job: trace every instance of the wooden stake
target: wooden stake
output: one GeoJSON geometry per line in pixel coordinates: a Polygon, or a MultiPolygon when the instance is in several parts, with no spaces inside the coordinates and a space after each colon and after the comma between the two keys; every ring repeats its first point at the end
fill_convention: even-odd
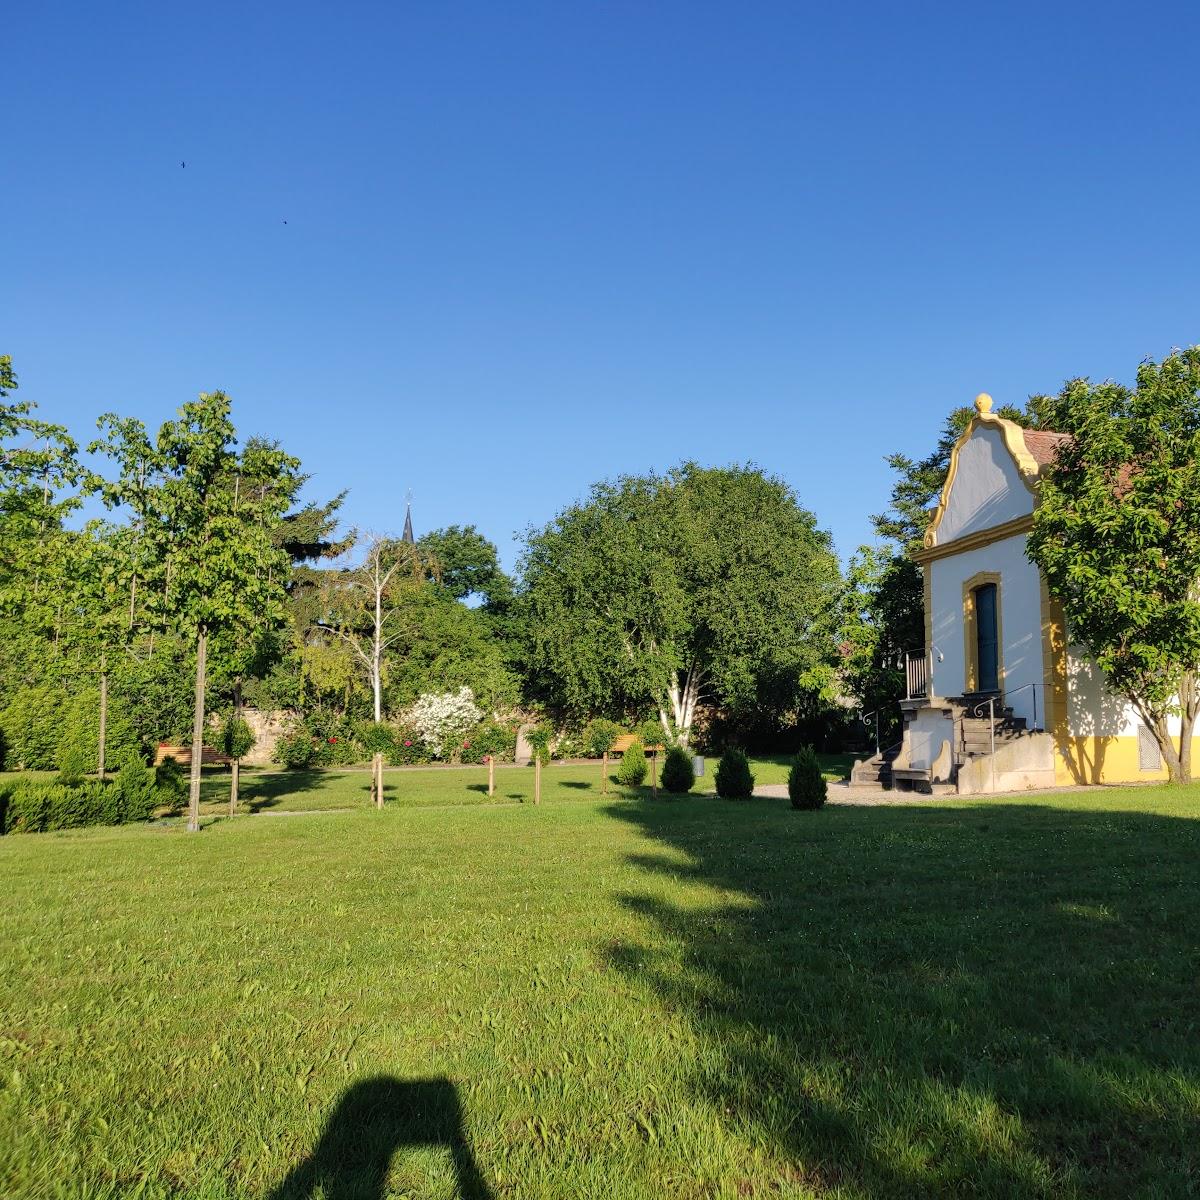
{"type": "Polygon", "coordinates": [[[606,749],[603,753],[602,795],[607,795],[608,791],[609,776],[608,761],[608,752],[606,749]]]}
{"type": "Polygon", "coordinates": [[[490,799],[494,794],[495,784],[495,755],[488,755],[488,789],[487,793],[490,799]]]}
{"type": "Polygon", "coordinates": [[[540,750],[537,750],[535,760],[535,774],[534,805],[540,805],[541,795],[541,783],[542,761],[540,757],[540,750]]]}
{"type": "Polygon", "coordinates": [[[657,751],[652,751],[650,756],[651,762],[652,788],[652,794],[653,798],[657,799],[657,774],[656,769],[657,751]]]}

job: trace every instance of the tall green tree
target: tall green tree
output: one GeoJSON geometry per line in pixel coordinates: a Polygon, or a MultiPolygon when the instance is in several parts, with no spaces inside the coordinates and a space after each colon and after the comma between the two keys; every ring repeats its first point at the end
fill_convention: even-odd
{"type": "Polygon", "coordinates": [[[1129,701],[1156,738],[1172,782],[1190,781],[1193,730],[1200,707],[1200,346],[1140,366],[1134,388],[1079,379],[1069,382],[1055,398],[1038,398],[1038,406],[1059,430],[1073,435],[1042,482],[1027,552],[1045,575],[1050,592],[1062,602],[1071,641],[1084,646],[1099,665],[1111,690],[1129,701]],[[1176,741],[1169,731],[1172,717],[1181,725],[1176,741]]]}
{"type": "Polygon", "coordinates": [[[543,529],[528,531],[523,559],[521,603],[529,672],[549,703],[575,716],[636,715],[651,707],[666,733],[687,743],[699,703],[707,699],[732,711],[787,710],[803,692],[830,688],[833,678],[833,620],[840,573],[828,538],[786,485],[752,467],[706,468],[687,462],[662,476],[628,477],[595,485],[586,501],[569,507],[543,529]]]}
{"type": "Polygon", "coordinates": [[[118,463],[118,479],[99,489],[107,504],[137,497],[145,561],[141,566],[148,583],[147,615],[161,628],[175,630],[190,640],[196,653],[188,830],[199,829],[199,799],[209,645],[221,645],[237,630],[259,633],[283,623],[290,558],[276,542],[276,530],[294,500],[301,482],[298,461],[267,441],[251,440],[239,453],[229,398],[215,391],[181,407],[177,419],[163,423],[152,445],[139,423],[104,417],[100,427],[110,435],[95,446],[118,463]]]}
{"type": "Polygon", "coordinates": [[[502,610],[511,600],[513,588],[512,581],[500,567],[497,548],[472,525],[464,526],[454,525],[427,533],[418,541],[430,564],[429,578],[458,600],[479,599],[487,609],[502,610]]]}

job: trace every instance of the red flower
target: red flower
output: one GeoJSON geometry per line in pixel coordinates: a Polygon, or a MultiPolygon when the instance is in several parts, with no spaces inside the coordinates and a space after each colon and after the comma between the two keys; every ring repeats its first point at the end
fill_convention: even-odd
{"type": "Polygon", "coordinates": [[[411,747],[413,743],[412,742],[411,740],[405,740],[404,744],[406,748],[407,747],[411,747]]]}
{"type": "Polygon", "coordinates": [[[330,737],[327,739],[330,744],[336,743],[338,739],[335,737],[330,737]]]}
{"type": "Polygon", "coordinates": [[[470,748],[470,742],[465,740],[463,744],[464,748],[470,748]]]}

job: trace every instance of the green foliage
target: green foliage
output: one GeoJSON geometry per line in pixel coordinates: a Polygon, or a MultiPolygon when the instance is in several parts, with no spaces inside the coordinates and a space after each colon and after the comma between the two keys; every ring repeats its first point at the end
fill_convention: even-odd
{"type": "Polygon", "coordinates": [[[526,739],[534,752],[534,756],[544,764],[550,763],[552,756],[552,745],[554,738],[554,728],[545,722],[530,729],[526,733],[526,739]]]}
{"type": "Polygon", "coordinates": [[[715,773],[715,784],[718,795],[726,799],[747,799],[752,798],[755,780],[746,754],[738,748],[730,747],[722,754],[715,773]]]}
{"type": "Polygon", "coordinates": [[[432,756],[423,739],[415,728],[405,725],[396,727],[393,740],[393,746],[387,757],[389,765],[418,765],[432,762],[432,756]]]}
{"type": "Polygon", "coordinates": [[[583,730],[582,739],[584,750],[590,756],[599,758],[609,751],[616,740],[623,732],[622,727],[615,722],[604,718],[596,718],[589,722],[583,730]]]}
{"type": "Polygon", "coordinates": [[[235,711],[231,711],[222,723],[218,742],[221,752],[232,759],[241,759],[253,749],[256,743],[256,737],[247,722],[235,711]]]}
{"type": "MultiPolygon", "coordinates": [[[[144,812],[149,816],[160,799],[159,789],[156,783],[156,772],[143,761],[139,755],[131,753],[123,760],[116,777],[114,785],[119,792],[127,812],[144,812]]],[[[161,798],[164,803],[171,805],[173,797],[168,793],[161,798]]]]}
{"type": "Polygon", "coordinates": [[[788,779],[788,793],[792,808],[810,810],[820,808],[824,804],[827,797],[827,784],[815,751],[810,747],[802,747],[798,752],[790,768],[788,779]]]}
{"type": "Polygon", "coordinates": [[[141,792],[132,800],[119,785],[111,782],[89,781],[76,784],[10,782],[0,786],[0,829],[6,833],[32,833],[99,825],[114,825],[150,818],[157,803],[155,791],[141,792]]]}
{"type": "Polygon", "coordinates": [[[512,594],[512,582],[500,568],[496,547],[472,525],[463,527],[455,525],[423,535],[418,544],[428,557],[428,576],[457,600],[462,600],[472,596],[481,597],[488,608],[500,607],[508,602],[512,594]]]}
{"type": "Polygon", "coordinates": [[[358,740],[368,757],[378,754],[389,755],[395,750],[395,732],[393,728],[383,722],[362,722],[358,732],[358,740]]]}
{"type": "Polygon", "coordinates": [[[174,813],[180,811],[187,799],[188,791],[188,782],[187,773],[179,762],[172,756],[168,756],[154,768],[155,786],[163,804],[174,813]]]}
{"type": "Polygon", "coordinates": [[[96,769],[96,763],[87,746],[74,737],[67,737],[61,742],[57,757],[57,763],[60,783],[70,786],[79,785],[86,776],[96,769]]]}
{"type": "Polygon", "coordinates": [[[625,787],[637,787],[642,784],[648,774],[648,765],[643,744],[636,739],[623,753],[617,771],[617,781],[625,787]]]}
{"type": "Polygon", "coordinates": [[[695,782],[695,774],[691,756],[685,749],[679,746],[672,746],[667,750],[662,772],[662,785],[666,791],[676,794],[684,794],[691,790],[695,782]]]}
{"type": "Polygon", "coordinates": [[[274,760],[289,769],[298,770],[305,769],[312,765],[316,752],[314,738],[302,722],[296,722],[276,742],[273,756],[274,760]]]}
{"type": "Polygon", "coordinates": [[[15,693],[0,718],[5,733],[13,764],[29,770],[51,770],[57,767],[58,752],[62,737],[62,689],[48,684],[40,684],[22,688],[15,693]]]}
{"type": "Polygon", "coordinates": [[[659,720],[651,718],[641,722],[637,727],[636,732],[638,737],[646,747],[666,745],[669,740],[659,720]]]}
{"type": "Polygon", "coordinates": [[[461,757],[463,763],[480,763],[490,756],[497,761],[512,762],[515,754],[516,740],[516,728],[493,721],[483,721],[467,735],[461,757]]]}
{"type": "Polygon", "coordinates": [[[1044,574],[1051,593],[1062,605],[1071,642],[1083,645],[1101,669],[1111,690],[1129,700],[1155,735],[1173,781],[1189,779],[1192,734],[1200,704],[1200,348],[1194,347],[1139,366],[1134,390],[1112,382],[1093,385],[1081,378],[1067,383],[1057,398],[1036,398],[1040,409],[1070,438],[1059,448],[1055,463],[1042,482],[1026,551],[1044,574]],[[1172,715],[1182,718],[1178,747],[1168,729],[1172,715]]]}
{"type": "Polygon", "coordinates": [[[568,714],[662,709],[686,735],[701,696],[734,711],[788,712],[809,692],[833,690],[833,625],[840,573],[830,540],[785,484],[751,467],[705,469],[688,462],[663,476],[629,477],[595,485],[587,501],[568,508],[543,529],[528,531],[522,565],[521,628],[527,641],[526,660],[547,704],[568,714]]]}

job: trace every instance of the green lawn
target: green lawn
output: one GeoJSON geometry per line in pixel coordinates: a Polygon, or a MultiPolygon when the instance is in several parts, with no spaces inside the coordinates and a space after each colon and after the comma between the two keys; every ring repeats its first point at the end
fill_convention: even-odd
{"type": "MultiPolygon", "coordinates": [[[[243,812],[298,812],[370,806],[370,774],[363,769],[294,771],[244,769],[241,776],[240,801],[243,812]]],[[[497,766],[495,795],[490,801],[486,793],[487,767],[404,769],[388,770],[385,775],[385,795],[388,803],[406,807],[532,802],[534,769],[525,767],[497,766]]],[[[546,802],[595,799],[601,796],[602,771],[601,764],[553,764],[544,771],[543,798],[546,802]]],[[[227,811],[229,782],[227,770],[206,770],[202,794],[202,811],[213,814],[227,811]]],[[[778,756],[751,760],[757,786],[786,782],[791,758],[778,756]]],[[[827,778],[838,779],[848,774],[852,759],[845,755],[821,755],[827,778]]],[[[697,779],[696,792],[715,793],[716,759],[707,759],[705,775],[697,779]]],[[[625,793],[616,783],[614,766],[609,794],[614,798],[625,793]]]]}
{"type": "Polygon", "coordinates": [[[1003,800],[793,812],[784,801],[603,799],[562,772],[542,804],[421,807],[403,802],[411,785],[429,798],[460,785],[434,772],[390,777],[400,791],[386,810],[212,822],[196,836],[165,825],[0,838],[0,1196],[13,1197],[299,1198],[640,1197],[1187,1196],[1200,1186],[1200,870],[1200,790],[1143,789],[1003,800]]]}

